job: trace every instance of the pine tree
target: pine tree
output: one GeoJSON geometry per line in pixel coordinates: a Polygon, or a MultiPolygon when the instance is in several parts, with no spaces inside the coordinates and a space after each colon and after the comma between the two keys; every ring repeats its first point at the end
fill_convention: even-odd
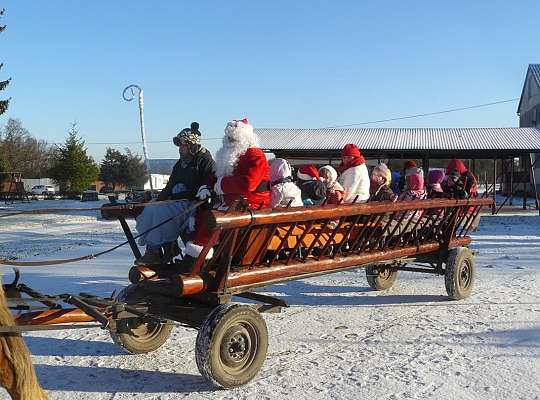
{"type": "Polygon", "coordinates": [[[127,160],[126,156],[119,151],[111,148],[107,148],[105,156],[100,166],[100,170],[99,179],[109,185],[115,190],[117,185],[122,183],[123,179],[124,169],[127,164],[127,160]]]}
{"type": "MultiPolygon", "coordinates": [[[[0,100],[0,115],[4,113],[7,109],[9,104],[9,99],[5,100],[0,100]]],[[[8,79],[3,81],[0,81],[0,92],[6,89],[11,80],[11,78],[8,79]]],[[[0,26],[0,33],[2,33],[6,28],[5,24],[4,26],[0,26]]],[[[0,12],[0,18],[4,15],[5,11],[5,9],[1,9],[0,12]]],[[[4,63],[0,63],[0,71],[2,68],[4,63]]]]}
{"type": "Polygon", "coordinates": [[[145,182],[147,181],[148,177],[147,171],[141,156],[134,154],[128,149],[126,149],[126,158],[125,179],[124,184],[129,188],[143,188],[145,182]]]}
{"type": "Polygon", "coordinates": [[[115,189],[117,185],[122,184],[129,188],[136,188],[143,187],[144,183],[146,180],[146,170],[142,158],[138,155],[133,153],[128,149],[126,149],[126,154],[122,154],[120,151],[110,148],[108,148],[100,167],[100,172],[99,179],[104,182],[111,185],[115,189]]]}
{"type": "Polygon", "coordinates": [[[52,167],[50,170],[50,175],[57,183],[60,187],[61,191],[71,195],[79,194],[86,189],[97,179],[99,172],[99,168],[92,158],[86,154],[86,150],[84,146],[84,141],[78,137],[78,131],[77,124],[73,123],[64,145],[57,146],[56,153],[53,157],[52,167]]]}

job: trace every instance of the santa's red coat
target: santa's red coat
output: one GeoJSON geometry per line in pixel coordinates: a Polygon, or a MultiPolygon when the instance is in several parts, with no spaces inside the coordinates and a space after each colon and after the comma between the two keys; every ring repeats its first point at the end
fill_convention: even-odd
{"type": "Polygon", "coordinates": [[[270,190],[260,191],[255,191],[262,182],[269,182],[269,164],[263,152],[260,148],[248,148],[245,153],[240,156],[233,170],[233,175],[223,177],[218,180],[226,204],[230,205],[236,200],[242,197],[246,198],[251,209],[265,208],[269,207],[270,199],[270,190]]]}

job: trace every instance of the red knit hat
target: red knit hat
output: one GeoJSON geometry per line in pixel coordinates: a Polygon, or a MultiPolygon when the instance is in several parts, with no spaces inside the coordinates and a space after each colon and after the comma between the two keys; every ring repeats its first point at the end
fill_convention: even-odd
{"type": "Polygon", "coordinates": [[[357,157],[361,157],[361,153],[357,146],[353,144],[346,144],[342,150],[341,155],[342,156],[349,156],[357,158],[357,157]]]}
{"type": "Polygon", "coordinates": [[[461,160],[457,159],[452,159],[449,163],[447,167],[447,173],[449,173],[455,170],[457,170],[461,176],[462,173],[463,174],[469,170],[467,168],[461,160]]]}
{"type": "Polygon", "coordinates": [[[298,178],[305,181],[314,180],[319,179],[319,174],[317,168],[313,165],[304,165],[299,168],[297,175],[298,178]]]}
{"type": "Polygon", "coordinates": [[[410,160],[405,163],[404,168],[406,170],[410,168],[417,168],[417,166],[416,161],[412,160],[410,160]]]}

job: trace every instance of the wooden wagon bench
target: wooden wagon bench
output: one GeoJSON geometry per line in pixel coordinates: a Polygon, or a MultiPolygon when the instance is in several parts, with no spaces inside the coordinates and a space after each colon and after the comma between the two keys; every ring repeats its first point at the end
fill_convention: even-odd
{"type": "MultiPolygon", "coordinates": [[[[331,205],[278,209],[211,211],[206,222],[211,230],[211,236],[193,265],[187,269],[177,259],[165,264],[132,267],[129,274],[131,284],[114,297],[104,298],[86,294],[45,296],[21,284],[17,286],[20,293],[42,304],[45,310],[27,312],[18,316],[17,321],[19,330],[78,327],[96,323],[109,330],[114,341],[130,353],[146,353],[157,349],[168,339],[174,322],[198,329],[195,353],[200,373],[217,386],[228,388],[246,384],[258,373],[265,359],[268,343],[268,331],[260,312],[276,312],[289,305],[284,300],[252,291],[258,288],[282,282],[363,267],[369,284],[374,290],[384,290],[392,287],[399,270],[443,275],[449,299],[459,300],[469,296],[473,289],[475,268],[473,253],[467,248],[471,242],[469,232],[476,222],[482,207],[492,205],[489,199],[433,200],[331,205]],[[232,303],[233,296],[250,299],[252,304],[232,303]],[[212,247],[215,251],[209,260],[204,259],[212,247]],[[63,307],[63,302],[75,307],[63,307]],[[412,216],[403,212],[412,210],[412,216]]],[[[101,215],[107,219],[119,219],[135,257],[141,256],[126,220],[139,214],[145,205],[103,206],[101,215]]]]}

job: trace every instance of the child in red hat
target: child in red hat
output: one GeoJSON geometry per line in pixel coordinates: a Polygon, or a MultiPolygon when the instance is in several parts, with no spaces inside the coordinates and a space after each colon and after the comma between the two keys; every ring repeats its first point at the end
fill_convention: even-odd
{"type": "Polygon", "coordinates": [[[345,193],[344,202],[351,203],[356,200],[358,202],[366,202],[369,198],[370,181],[368,171],[365,162],[365,160],[357,146],[353,144],[346,144],[341,153],[342,163],[339,165],[338,170],[341,174],[338,182],[343,186],[345,193]]]}
{"type": "Polygon", "coordinates": [[[326,186],[321,180],[317,168],[313,165],[305,165],[300,167],[297,173],[297,185],[301,191],[302,200],[305,205],[313,205],[322,203],[326,196],[326,186]]]}

